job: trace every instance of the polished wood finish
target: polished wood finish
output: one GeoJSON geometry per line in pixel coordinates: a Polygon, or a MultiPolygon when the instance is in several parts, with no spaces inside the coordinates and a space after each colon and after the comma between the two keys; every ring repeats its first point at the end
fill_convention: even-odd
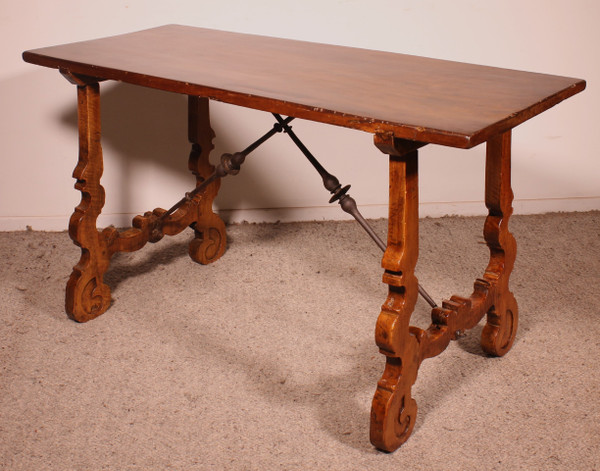
{"type": "MultiPolygon", "coordinates": [[[[225,225],[221,218],[213,212],[212,204],[217,195],[220,185],[220,179],[212,183],[198,196],[193,199],[191,206],[194,210],[188,212],[193,213],[192,219],[185,222],[195,230],[195,237],[189,247],[189,254],[192,259],[202,264],[207,264],[215,261],[223,255],[226,249],[226,232],[225,225]]],[[[189,120],[188,127],[189,141],[193,144],[188,163],[188,167],[196,177],[197,186],[214,171],[214,166],[210,164],[209,159],[210,152],[214,148],[212,141],[215,135],[210,125],[209,114],[209,99],[192,96],[188,97],[189,120]]]]}
{"type": "Polygon", "coordinates": [[[384,270],[383,280],[388,286],[388,295],[376,323],[375,338],[381,353],[386,356],[385,370],[378,384],[372,404],[370,436],[372,444],[383,450],[392,451],[407,440],[415,425],[417,406],[410,394],[411,388],[416,380],[419,363],[419,348],[418,339],[411,330],[409,323],[418,295],[418,281],[414,272],[418,256],[418,150],[405,151],[411,144],[389,136],[375,136],[375,145],[390,155],[389,164],[390,202],[389,206],[388,243],[382,262],[384,270]]]}
{"type": "Polygon", "coordinates": [[[508,282],[516,258],[516,243],[507,226],[512,213],[511,166],[511,128],[586,88],[582,80],[457,63],[389,53],[245,35],[172,25],[120,36],[24,52],[25,61],[59,69],[78,90],[79,161],[73,175],[82,197],[70,220],[69,233],[82,252],[67,285],[66,310],[75,320],[83,322],[102,314],[110,306],[110,289],[102,280],[114,253],[138,250],[148,243],[193,227],[195,236],[190,245],[190,256],[199,263],[210,263],[223,255],[226,247],[225,225],[211,208],[220,184],[219,178],[208,185],[214,167],[208,162],[214,136],[209,119],[209,99],[372,132],[376,148],[389,156],[389,225],[387,245],[382,261],[388,294],[377,320],[374,338],[387,363],[372,402],[370,441],[381,450],[393,451],[408,439],[416,423],[417,405],[410,393],[422,361],[442,353],[452,340],[487,317],[480,342],[485,353],[501,357],[511,349],[518,327],[518,306],[508,282]],[[96,229],[96,222],[104,204],[104,190],[100,182],[103,166],[100,136],[99,81],[110,79],[189,95],[189,139],[193,146],[187,165],[196,178],[197,194],[185,198],[170,212],[160,208],[135,217],[130,230],[96,229]],[[485,200],[488,211],[483,232],[491,256],[488,265],[469,297],[453,296],[432,310],[430,327],[422,329],[409,325],[420,287],[414,272],[418,255],[418,149],[430,143],[466,148],[487,142],[485,200]],[[198,188],[205,179],[207,188],[198,188]]]}
{"type": "Polygon", "coordinates": [[[515,298],[507,286],[516,256],[516,241],[507,228],[512,213],[511,164],[511,135],[510,131],[488,140],[486,164],[486,205],[489,211],[484,227],[484,237],[490,251],[490,261],[482,277],[476,280],[473,293],[469,297],[453,296],[439,307],[432,310],[432,324],[425,330],[410,325],[410,318],[417,300],[418,284],[414,271],[418,255],[418,206],[417,143],[399,140],[391,136],[375,136],[375,145],[390,156],[390,196],[388,246],[383,258],[382,266],[385,270],[383,280],[388,286],[388,296],[377,321],[375,335],[380,352],[386,357],[386,365],[373,400],[371,416],[371,442],[382,450],[393,451],[408,439],[415,424],[417,405],[411,394],[411,389],[416,380],[419,367],[423,360],[439,355],[454,340],[463,332],[476,326],[487,313],[487,320],[481,339],[482,348],[490,355],[501,356],[509,351],[514,341],[518,323],[518,310],[515,298]]]}
{"type": "Polygon", "coordinates": [[[96,230],[96,221],[105,203],[105,192],[100,182],[103,171],[103,161],[100,140],[100,117],[99,84],[90,82],[72,75],[67,76],[72,82],[77,83],[79,142],[79,161],[72,175],[76,180],[75,188],[81,192],[81,201],[70,218],[69,227],[69,234],[74,243],[81,248],[81,258],[74,268],[66,287],[66,310],[69,315],[81,322],[89,320],[105,312],[111,303],[110,290],[103,280],[103,276],[108,267],[109,260],[107,255],[106,238],[96,230]]]}
{"type": "Polygon", "coordinates": [[[171,25],[113,37],[24,52],[25,61],[76,73],[210,98],[247,107],[378,133],[393,132],[395,137],[465,148],[472,147],[523,122],[583,89],[586,83],[582,80],[439,60],[400,54],[233,33],[176,25],[171,25]]]}
{"type": "MultiPolygon", "coordinates": [[[[79,322],[91,320],[106,311],[111,303],[110,290],[103,280],[104,275],[109,266],[111,257],[118,252],[132,252],[140,249],[148,242],[157,242],[165,235],[176,235],[189,226],[195,229],[195,237],[188,248],[192,259],[203,264],[211,263],[222,256],[226,247],[226,235],[224,222],[212,211],[212,204],[220,185],[219,179],[210,184],[201,194],[197,195],[168,217],[162,218],[166,210],[158,208],[134,218],[131,229],[120,231],[111,226],[103,230],[96,229],[96,222],[105,201],[105,193],[100,181],[103,170],[103,159],[100,141],[100,108],[99,85],[88,77],[82,77],[72,74],[64,74],[71,82],[77,84],[78,102],[79,160],[73,174],[76,181],[75,188],[82,193],[81,203],[76,207],[69,223],[69,233],[74,243],[81,248],[81,259],[74,268],[67,285],[66,294],[66,310],[70,317],[79,322]]],[[[192,145],[188,166],[196,177],[197,185],[215,169],[208,161],[215,132],[210,128],[208,102],[207,98],[189,97],[189,139],[192,145]]]]}

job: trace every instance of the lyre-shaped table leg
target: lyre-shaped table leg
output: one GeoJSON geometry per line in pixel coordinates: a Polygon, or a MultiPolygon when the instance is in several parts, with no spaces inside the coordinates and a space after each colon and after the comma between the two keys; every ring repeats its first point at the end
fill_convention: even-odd
{"type": "Polygon", "coordinates": [[[487,322],[482,332],[482,347],[487,353],[497,356],[504,355],[512,346],[516,333],[518,321],[517,303],[508,286],[516,255],[516,241],[508,229],[508,222],[512,213],[511,166],[511,135],[509,131],[491,138],[487,143],[486,172],[486,205],[489,211],[484,228],[484,236],[490,251],[490,261],[482,277],[475,282],[473,294],[468,298],[454,296],[432,311],[432,324],[425,330],[410,326],[410,318],[416,301],[418,286],[414,271],[418,255],[418,195],[417,150],[420,144],[398,139],[385,135],[377,135],[374,140],[378,148],[390,156],[390,199],[388,245],[382,263],[385,270],[383,280],[390,288],[376,325],[376,342],[386,359],[386,366],[373,400],[371,418],[371,441],[379,449],[392,452],[408,439],[415,424],[417,405],[411,394],[411,389],[416,380],[421,361],[440,354],[462,331],[473,328],[487,313],[487,322]]]}
{"type": "MultiPolygon", "coordinates": [[[[189,252],[192,259],[203,264],[215,261],[224,253],[226,246],[225,223],[212,211],[212,204],[221,183],[218,179],[210,184],[184,207],[171,216],[163,220],[159,217],[166,211],[159,208],[133,219],[133,228],[120,232],[112,226],[101,231],[96,228],[97,219],[104,205],[105,193],[100,181],[103,171],[103,159],[101,146],[100,109],[100,85],[92,78],[62,72],[67,79],[77,85],[78,101],[79,159],[73,175],[76,180],[75,188],[81,192],[82,198],[70,219],[69,233],[74,243],[81,248],[81,257],[74,269],[67,284],[66,295],[66,312],[76,321],[85,322],[98,316],[107,310],[111,303],[110,288],[102,280],[115,252],[140,250],[148,241],[157,242],[164,234],[175,235],[190,225],[195,229],[195,237],[190,244],[189,252]]],[[[197,178],[197,185],[213,172],[214,167],[208,162],[214,136],[209,120],[208,99],[191,96],[189,100],[189,139],[192,145],[188,166],[197,178]]]]}
{"type": "Polygon", "coordinates": [[[393,451],[408,439],[415,424],[417,405],[411,395],[411,389],[416,379],[420,360],[420,354],[418,342],[409,325],[418,294],[418,282],[414,272],[418,254],[418,190],[417,149],[402,152],[402,142],[391,137],[386,143],[381,136],[376,136],[375,143],[384,152],[389,154],[390,188],[388,244],[381,264],[385,270],[383,280],[390,288],[376,325],[376,342],[382,354],[386,355],[386,366],[382,377],[379,382],[372,402],[370,435],[372,443],[379,449],[393,451]]]}
{"type": "Polygon", "coordinates": [[[100,181],[103,170],[103,160],[100,139],[100,121],[99,84],[96,82],[86,83],[82,81],[77,83],[79,142],[79,161],[72,175],[76,180],[75,188],[81,192],[82,198],[71,217],[69,224],[69,234],[75,244],[81,247],[81,257],[74,269],[67,284],[66,295],[66,311],[74,319],[80,322],[84,322],[98,316],[107,310],[111,301],[109,287],[102,281],[109,264],[110,256],[107,252],[106,240],[96,228],[96,221],[104,205],[105,193],[100,181]]]}
{"type": "Polygon", "coordinates": [[[490,261],[482,279],[475,283],[487,282],[493,286],[492,305],[487,312],[487,322],[482,332],[481,345],[486,353],[500,357],[510,350],[516,334],[518,323],[518,309],[514,295],[509,289],[509,278],[513,268],[516,256],[516,242],[507,225],[513,210],[512,206],[513,194],[511,187],[511,132],[509,131],[489,140],[487,144],[486,165],[486,205],[489,211],[484,228],[484,236],[490,251],[490,261]]]}
{"type": "MultiPolygon", "coordinates": [[[[189,245],[189,254],[194,261],[204,264],[212,263],[221,257],[226,249],[226,231],[225,224],[218,215],[213,212],[212,204],[219,190],[220,184],[220,178],[212,183],[199,195],[194,200],[195,204],[195,221],[192,225],[195,231],[195,237],[189,245]]],[[[210,165],[209,158],[210,152],[214,148],[212,141],[215,135],[210,125],[209,114],[209,99],[200,97],[189,96],[188,101],[189,119],[188,128],[189,140],[193,144],[188,163],[189,170],[196,176],[197,186],[214,171],[214,166],[210,165]]]]}

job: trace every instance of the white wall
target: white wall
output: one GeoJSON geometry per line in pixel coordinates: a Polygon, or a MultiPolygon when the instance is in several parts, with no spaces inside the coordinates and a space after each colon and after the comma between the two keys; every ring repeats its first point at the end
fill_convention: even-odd
{"type": "MultiPolygon", "coordinates": [[[[589,89],[514,130],[513,138],[515,207],[517,213],[600,209],[600,143],[596,138],[600,95],[596,86],[600,73],[598,49],[600,42],[600,2],[593,0],[368,0],[170,0],[105,0],[98,2],[79,0],[0,0],[0,230],[37,229],[64,230],[69,217],[80,198],[71,175],[77,156],[75,89],[57,71],[26,64],[21,59],[22,50],[122,33],[169,23],[174,23],[376,49],[583,78],[587,80],[589,89]]],[[[103,110],[106,204],[100,224],[128,225],[131,216],[159,206],[168,207],[194,184],[187,170],[186,105],[184,97],[125,85],[103,83],[103,110]]],[[[249,158],[240,175],[225,179],[217,204],[229,220],[268,220],[331,219],[346,216],[336,207],[330,207],[318,176],[285,136],[276,137],[249,158]]],[[[368,217],[386,216],[387,195],[387,160],[373,145],[371,135],[297,120],[293,127],[323,164],[344,183],[353,183],[352,193],[368,217]]],[[[421,151],[421,215],[483,214],[483,146],[466,152],[429,145],[421,151]]],[[[223,152],[240,150],[271,126],[269,114],[217,103],[212,106],[213,126],[217,134],[215,157],[223,152]]]]}

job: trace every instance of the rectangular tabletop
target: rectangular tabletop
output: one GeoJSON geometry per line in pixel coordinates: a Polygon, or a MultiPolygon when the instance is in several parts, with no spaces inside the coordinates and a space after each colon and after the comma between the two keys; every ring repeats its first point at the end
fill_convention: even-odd
{"type": "Polygon", "coordinates": [[[203,96],[229,103],[372,132],[393,132],[396,137],[464,148],[474,147],[497,133],[506,131],[584,89],[585,81],[579,79],[502,69],[393,53],[227,32],[177,25],[169,25],[128,34],[27,51],[22,55],[25,61],[99,79],[109,79],[191,95],[203,96]]]}

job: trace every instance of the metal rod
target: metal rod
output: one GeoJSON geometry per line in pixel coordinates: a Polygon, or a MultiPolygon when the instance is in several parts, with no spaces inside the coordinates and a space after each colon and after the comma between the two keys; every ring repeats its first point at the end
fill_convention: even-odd
{"type": "Polygon", "coordinates": [[[256,149],[266,141],[276,134],[282,132],[285,126],[287,126],[295,117],[288,117],[280,123],[275,124],[270,131],[266,133],[261,137],[251,144],[245,149],[240,153],[246,156],[256,149]]]}
{"type": "MultiPolygon", "coordinates": [[[[282,127],[285,132],[291,139],[310,162],[320,175],[322,178],[324,187],[335,196],[335,193],[341,191],[341,186],[339,180],[334,176],[327,172],[325,168],[320,163],[312,154],[295,134],[292,129],[279,114],[272,113],[277,121],[282,127]]],[[[347,192],[350,187],[348,186],[345,191],[347,192]]],[[[332,202],[340,198],[339,197],[334,200],[329,200],[332,202]]]]}
{"type": "Polygon", "coordinates": [[[234,154],[223,154],[220,162],[213,173],[210,175],[170,208],[159,217],[160,222],[173,213],[188,201],[189,201],[196,195],[203,191],[206,187],[217,179],[230,174],[234,175],[238,173],[241,165],[249,154],[265,142],[276,134],[282,131],[294,117],[288,117],[280,123],[276,123],[273,128],[247,147],[242,151],[234,154]]]}
{"type": "Polygon", "coordinates": [[[428,304],[433,308],[437,308],[438,306],[421,284],[418,284],[418,289],[419,293],[428,304]]]}
{"type": "MultiPolygon", "coordinates": [[[[338,201],[342,210],[353,216],[355,220],[359,223],[380,249],[385,252],[387,246],[375,232],[359,211],[355,200],[347,193],[350,188],[350,185],[343,187],[337,178],[329,173],[312,154],[300,140],[286,121],[279,114],[273,113],[273,115],[283,130],[291,139],[306,157],[321,176],[325,187],[333,195],[329,202],[331,203],[338,201]]],[[[433,308],[439,307],[423,287],[419,283],[418,288],[419,293],[428,304],[433,308]]]]}
{"type": "Polygon", "coordinates": [[[159,218],[161,221],[172,214],[184,204],[189,201],[198,193],[202,191],[217,178],[216,170],[208,177],[199,184],[195,189],[190,192],[186,193],[184,197],[182,198],[164,213],[159,218]]]}

